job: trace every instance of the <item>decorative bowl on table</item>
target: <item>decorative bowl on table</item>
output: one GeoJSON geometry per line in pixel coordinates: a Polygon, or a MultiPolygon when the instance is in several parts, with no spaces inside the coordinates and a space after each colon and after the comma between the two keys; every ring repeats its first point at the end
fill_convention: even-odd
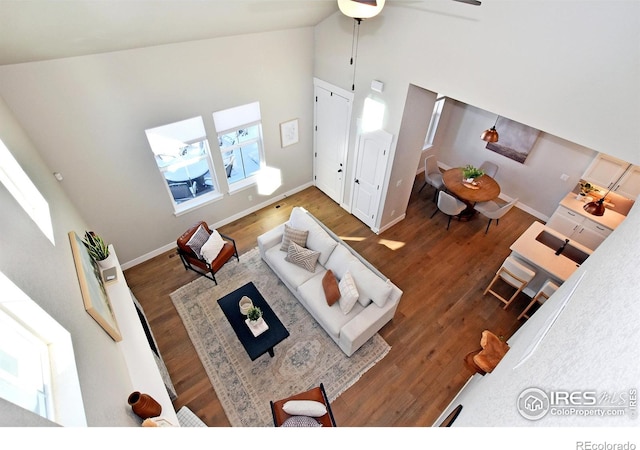
{"type": "Polygon", "coordinates": [[[239,304],[240,312],[244,315],[246,316],[248,312],[253,306],[252,300],[248,297],[244,296],[240,299],[239,304]]]}

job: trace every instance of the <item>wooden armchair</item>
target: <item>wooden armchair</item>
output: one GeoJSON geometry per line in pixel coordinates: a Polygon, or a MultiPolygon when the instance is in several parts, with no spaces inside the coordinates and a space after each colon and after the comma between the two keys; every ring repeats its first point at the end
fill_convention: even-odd
{"type": "Polygon", "coordinates": [[[192,226],[177,239],[177,249],[185,269],[192,270],[212,280],[217,285],[215,274],[222,266],[234,256],[239,262],[239,257],[234,239],[222,234],[219,235],[225,240],[224,245],[217,257],[209,263],[194,252],[187,244],[193,235],[198,229],[202,225],[209,234],[209,236],[212,232],[205,221],[200,221],[192,226]]]}
{"type": "Polygon", "coordinates": [[[324,404],[328,412],[322,416],[314,418],[324,427],[337,427],[323,384],[321,382],[320,385],[302,393],[297,394],[281,400],[270,402],[274,424],[274,426],[279,427],[288,419],[292,416],[284,411],[283,406],[288,400],[313,400],[324,404]]]}

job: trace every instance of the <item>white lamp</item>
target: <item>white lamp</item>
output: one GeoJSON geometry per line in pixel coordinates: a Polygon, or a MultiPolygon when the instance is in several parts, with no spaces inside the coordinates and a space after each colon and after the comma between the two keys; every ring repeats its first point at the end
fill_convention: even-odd
{"type": "Polygon", "coordinates": [[[386,0],[338,0],[338,5],[341,12],[347,16],[356,19],[367,19],[376,16],[383,8],[386,0]]]}

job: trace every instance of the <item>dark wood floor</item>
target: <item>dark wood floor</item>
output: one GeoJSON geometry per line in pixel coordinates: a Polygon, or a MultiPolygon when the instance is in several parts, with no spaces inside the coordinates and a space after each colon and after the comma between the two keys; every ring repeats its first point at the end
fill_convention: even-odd
{"type": "MultiPolygon", "coordinates": [[[[235,238],[241,255],[256,246],[256,236],[287,220],[293,206],[303,206],[327,225],[404,291],[395,318],[379,332],[392,347],[388,355],[370,370],[353,386],[331,404],[339,426],[431,426],[472,374],[463,363],[463,356],[479,347],[481,332],[486,328],[507,339],[522,325],[516,319],[526,304],[527,297],[518,298],[506,312],[496,298],[481,294],[506,256],[510,253],[509,246],[536,218],[515,208],[485,235],[486,219],[479,216],[468,222],[452,221],[450,229],[446,230],[447,217],[440,213],[429,219],[436,206],[432,201],[433,190],[429,187],[418,193],[424,180],[420,174],[416,179],[405,219],[378,236],[314,187],[310,188],[223,227],[219,230],[235,238]]],[[[230,425],[168,294],[199,276],[184,269],[178,256],[170,251],[125,271],[127,282],[145,310],[178,393],[175,409],[187,404],[208,426],[226,426],[230,425]]]]}

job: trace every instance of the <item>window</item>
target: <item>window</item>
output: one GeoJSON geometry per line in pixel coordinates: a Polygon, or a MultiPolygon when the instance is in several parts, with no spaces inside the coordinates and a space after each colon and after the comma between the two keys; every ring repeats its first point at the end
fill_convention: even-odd
{"type": "Polygon", "coordinates": [[[436,100],[433,111],[429,126],[427,132],[425,141],[424,146],[425,149],[431,147],[433,143],[439,122],[446,97],[441,97],[436,100]]]}
{"type": "Polygon", "coordinates": [[[231,192],[256,183],[258,173],[264,166],[264,155],[259,101],[249,104],[213,113],[213,117],[218,136],[218,142],[222,156],[228,183],[231,192]]]}
{"type": "Polygon", "coordinates": [[[13,156],[0,138],[0,180],[16,200],[49,240],[53,244],[55,244],[52,222],[48,203],[13,156]]]}
{"type": "Polygon", "coordinates": [[[209,146],[201,116],[146,130],[147,138],[154,155],[156,163],[165,183],[176,213],[182,212],[220,196],[209,146]]]}
{"type": "Polygon", "coordinates": [[[70,333],[30,298],[4,274],[0,271],[0,352],[0,397],[23,408],[64,426],[86,426],[86,419],[70,333]]]}
{"type": "Polygon", "coordinates": [[[0,396],[13,403],[46,418],[53,419],[52,408],[49,353],[47,344],[35,334],[28,330],[24,325],[13,319],[0,309],[0,396]]]}

